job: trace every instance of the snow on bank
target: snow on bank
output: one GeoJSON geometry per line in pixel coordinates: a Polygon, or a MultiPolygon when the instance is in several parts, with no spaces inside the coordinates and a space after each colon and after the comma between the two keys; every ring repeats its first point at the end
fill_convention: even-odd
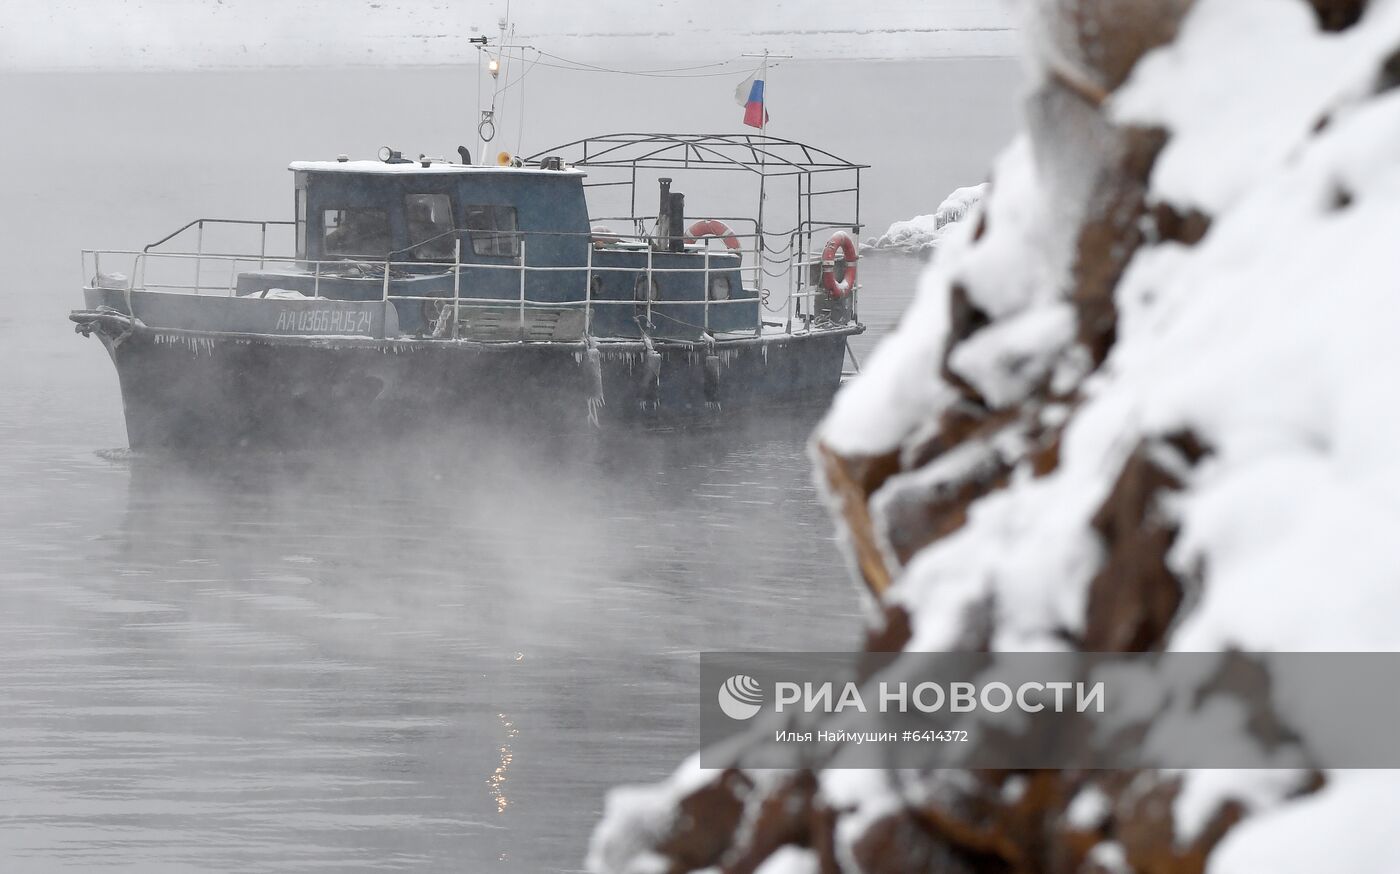
{"type": "Polygon", "coordinates": [[[653,855],[650,850],[666,833],[675,818],[675,806],[687,793],[703,786],[715,778],[716,773],[699,767],[699,754],[694,754],[678,769],[667,782],[653,786],[634,786],[617,788],[608,794],[604,823],[593,835],[586,864],[591,871],[627,871],[631,874],[647,874],[667,871],[666,861],[653,855]]]}
{"type": "MultiPolygon", "coordinates": [[[[1139,251],[1117,291],[1118,340],[1066,431],[1059,470],[1047,477],[1019,482],[982,502],[966,529],[926,550],[896,591],[927,615],[957,615],[954,579],[999,581],[1004,603],[1020,617],[1000,642],[1013,649],[1032,644],[1058,627],[1060,609],[1041,613],[1037,604],[1080,600],[1073,590],[1085,580],[1070,540],[1034,536],[1081,508],[1075,527],[1090,533],[1084,514],[1106,493],[1123,455],[1142,438],[1190,428],[1212,448],[1211,457],[1174,509],[1183,526],[1174,561],[1183,569],[1204,564],[1207,576],[1202,603],[1175,635],[1178,649],[1400,649],[1400,633],[1391,618],[1400,607],[1400,546],[1381,532],[1400,526],[1400,407],[1391,401],[1400,348],[1392,339],[1400,320],[1393,228],[1400,226],[1400,89],[1360,102],[1400,39],[1400,1],[1376,5],[1362,26],[1338,35],[1319,35],[1305,6],[1289,3],[1295,26],[1279,28],[1277,0],[1200,0],[1178,45],[1145,62],[1116,105],[1122,119],[1165,125],[1173,132],[1153,182],[1165,201],[1181,194],[1214,206],[1210,232],[1195,246],[1167,243],[1139,251]],[[1325,129],[1296,124],[1264,153],[1252,136],[1214,137],[1248,106],[1285,104],[1293,116],[1328,120],[1325,129]],[[1238,34],[1272,26],[1272,39],[1240,51],[1238,34]],[[1175,96],[1180,88],[1233,97],[1199,102],[1175,96]],[[1317,586],[1327,580],[1329,609],[1318,612],[1317,586]],[[1183,183],[1183,165],[1193,161],[1203,175],[1183,183]],[[1032,505],[1059,513],[1026,513],[1032,505]]],[[[923,299],[846,393],[823,428],[823,439],[840,450],[873,452],[909,439],[937,401],[926,402],[921,416],[848,414],[870,398],[937,398],[937,390],[911,391],[909,382],[928,382],[929,368],[883,370],[882,361],[926,360],[933,344],[915,321],[923,299]]],[[[1028,301],[1011,266],[978,258],[978,252],[1020,232],[998,221],[1000,203],[1046,199],[1003,187],[993,199],[987,241],[934,264],[920,294],[941,307],[954,276],[969,285],[983,310],[1021,324],[1033,314],[1058,312],[1057,300],[1028,301]]],[[[950,366],[1003,408],[1026,393],[994,360],[961,365],[955,355],[950,366]]],[[[1053,359],[1073,353],[1061,333],[1047,332],[1016,354],[1053,359]]],[[[1012,150],[998,178],[1035,183],[1031,173],[1007,172],[1031,155],[1012,150]]],[[[942,634],[918,637],[919,648],[948,645],[942,634]]]]}
{"type": "Polygon", "coordinates": [[[984,183],[979,185],[957,189],[947,197],[934,213],[915,217],[909,220],[893,223],[885,233],[877,237],[870,237],[862,243],[862,251],[892,251],[911,254],[929,251],[935,248],[943,235],[951,225],[964,219],[986,193],[988,185],[984,183]]]}
{"type": "MultiPolygon", "coordinates": [[[[1143,61],[1111,74],[1114,45],[1083,45],[1068,4],[1035,4],[1049,24],[1031,58],[1038,75],[1023,137],[1002,156],[981,213],[987,229],[975,241],[967,222],[947,228],[908,314],[837,401],[819,431],[817,453],[860,571],[884,605],[905,608],[912,652],[982,647],[1005,651],[1051,651],[1110,639],[1105,649],[1161,647],[1177,651],[1400,651],[1400,541],[1400,428],[1393,374],[1400,370],[1400,266],[1393,235],[1400,222],[1400,0],[1372,0],[1359,23],[1324,32],[1313,6],[1300,0],[1198,0],[1143,61]],[[1148,616],[1143,596],[1171,590],[1166,616],[1148,616]],[[910,546],[910,529],[931,517],[947,525],[910,546]],[[901,517],[900,503],[925,510],[901,517]]],[[[1244,821],[1204,844],[1208,874],[1400,871],[1400,847],[1390,824],[1400,793],[1400,773],[1292,770],[1141,772],[1161,804],[1136,806],[1131,788],[1112,787],[1116,833],[1096,833],[1087,856],[1104,870],[1200,870],[1184,863],[1232,800],[1244,821]]],[[[987,852],[1001,840],[1022,852],[1027,819],[1000,833],[982,774],[935,773],[896,787],[869,780],[856,796],[873,810],[909,804],[924,826],[927,808],[966,830],[901,830],[895,816],[882,832],[841,818],[833,831],[843,871],[863,843],[886,870],[899,870],[919,841],[987,852]],[[971,799],[978,819],[968,826],[956,801],[971,799]]],[[[1307,712],[1284,695],[1270,702],[1286,728],[1347,715],[1307,712]]],[[[1072,810],[1075,828],[1093,829],[1105,805],[1092,799],[1072,810]]],[[[826,772],[812,810],[837,810],[826,772]]],[[[1071,782],[1085,777],[1050,772],[1029,778],[1071,782]]],[[[1152,1],[1132,7],[1151,28],[1152,1]]]]}
{"type": "MultiPolygon", "coordinates": [[[[1167,640],[1174,650],[1399,650],[1400,546],[1387,532],[1400,528],[1400,421],[1393,376],[1399,371],[1400,271],[1392,229],[1400,225],[1400,90],[1387,63],[1400,44],[1400,1],[1373,2],[1359,25],[1337,33],[1321,33],[1307,4],[1274,0],[1198,0],[1177,41],[1144,60],[1110,106],[1119,123],[1164,127],[1170,136],[1151,177],[1149,200],[1208,215],[1210,231],[1195,245],[1169,241],[1139,250],[1116,289],[1117,335],[1111,356],[1088,382],[1060,443],[1058,469],[1043,477],[1018,469],[1006,487],[977,501],[964,528],[924,549],[902,571],[888,597],[913,612],[915,651],[956,647],[965,617],[983,603],[998,605],[995,649],[1040,649],[1083,627],[1089,584],[1101,561],[1093,517],[1135,445],[1189,431],[1210,449],[1165,510],[1181,529],[1169,563],[1182,578],[1199,580],[1200,596],[1167,640]]],[[[993,323],[968,339],[1007,348],[1015,361],[1040,360],[1069,369],[1074,348],[1062,333],[1044,332],[1030,348],[1012,349],[1003,326],[1054,311],[1059,303],[1015,290],[1029,268],[1043,284],[1057,282],[1056,271],[1031,267],[1059,244],[1032,211],[1053,201],[1060,176],[1034,172],[1051,157],[1013,148],[998,171],[985,240],[974,248],[961,239],[932,266],[911,314],[837,403],[821,434],[836,451],[873,453],[917,444],[951,397],[928,363],[943,356],[918,314],[944,305],[956,280],[993,323]],[[1030,206],[1030,232],[999,220],[1001,203],[1030,206]],[[870,413],[901,398],[911,401],[878,417],[870,413]],[[1006,261],[1018,249],[1027,265],[1006,261]]],[[[1210,870],[1222,874],[1314,872],[1320,844],[1344,810],[1350,833],[1381,835],[1400,792],[1400,776],[1332,777],[1326,791],[1286,812],[1262,816],[1228,836],[1210,870]]],[[[967,361],[954,354],[948,367],[1000,409],[1027,396],[1022,386],[1006,382],[1016,369],[990,355],[967,361]]],[[[1207,809],[1231,796],[1265,809],[1281,802],[1265,771],[1212,782],[1206,798],[1191,790],[1205,775],[1188,774],[1183,798],[1207,809]]],[[[1400,870],[1400,844],[1372,839],[1328,843],[1327,868],[1350,871],[1400,870]]],[[[1299,725],[1316,716],[1284,713],[1299,725]]]]}

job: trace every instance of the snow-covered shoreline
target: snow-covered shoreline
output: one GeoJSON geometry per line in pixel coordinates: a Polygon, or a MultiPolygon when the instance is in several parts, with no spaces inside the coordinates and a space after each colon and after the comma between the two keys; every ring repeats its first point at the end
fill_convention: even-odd
{"type": "Polygon", "coordinates": [[[893,223],[884,234],[864,240],[861,245],[862,253],[879,252],[890,252],[906,254],[922,254],[932,251],[952,225],[966,218],[981,200],[988,190],[987,182],[979,185],[960,188],[950,194],[935,212],[910,219],[893,223]]]}
{"type": "MultiPolygon", "coordinates": [[[[614,794],[589,862],[604,874],[724,865],[726,870],[789,871],[1028,871],[1298,874],[1400,871],[1391,811],[1400,797],[1400,772],[1347,770],[1308,729],[1357,721],[1361,714],[1307,705],[1270,662],[1267,653],[1396,652],[1400,549],[1386,533],[1400,526],[1400,418],[1393,403],[1400,311],[1393,229],[1400,221],[1400,70],[1400,0],[1129,0],[1106,4],[1026,4],[1033,81],[1022,134],[995,164],[994,187],[972,222],[924,225],[939,249],[901,323],[838,396],[811,447],[852,567],[871,595],[870,652],[904,651],[879,678],[916,681],[922,652],[1232,652],[1246,661],[1253,683],[1202,672],[1180,686],[1179,697],[1125,710],[1134,744],[1152,745],[1180,717],[1225,725],[1238,770],[1146,767],[1131,771],[839,770],[837,755],[789,774],[744,767],[742,750],[698,792],[689,766],[646,797],[645,817],[614,794]]],[[[1110,732],[1085,731],[1089,744],[1110,743],[1110,732]]]]}

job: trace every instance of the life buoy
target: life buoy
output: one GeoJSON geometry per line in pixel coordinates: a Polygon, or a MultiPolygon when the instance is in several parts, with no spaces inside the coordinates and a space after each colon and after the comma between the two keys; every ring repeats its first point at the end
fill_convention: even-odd
{"type": "Polygon", "coordinates": [[[699,238],[708,237],[714,237],[722,239],[727,249],[736,251],[741,248],[740,243],[733,231],[723,221],[711,219],[694,222],[688,231],[686,243],[695,243],[699,238]]]}
{"type": "Polygon", "coordinates": [[[856,244],[850,235],[843,231],[837,231],[830,239],[823,250],[821,263],[822,267],[821,282],[828,294],[835,298],[844,298],[856,287],[856,263],[858,259],[858,252],[856,244]],[[835,265],[838,248],[842,252],[845,264],[845,276],[838,282],[836,278],[835,265]]]}

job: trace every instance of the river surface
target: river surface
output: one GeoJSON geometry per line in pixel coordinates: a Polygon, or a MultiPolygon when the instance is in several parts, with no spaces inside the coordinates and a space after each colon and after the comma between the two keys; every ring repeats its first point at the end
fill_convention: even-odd
{"type": "MultiPolygon", "coordinates": [[[[9,122],[0,229],[9,276],[0,295],[0,843],[0,871],[578,870],[608,786],[663,778],[696,744],[698,651],[723,649],[824,650],[859,644],[861,606],[813,483],[804,447],[811,421],[780,421],[744,430],[607,436],[567,443],[494,434],[467,441],[448,434],[342,455],[254,453],[179,461],[127,452],[115,375],[99,343],[72,335],[65,311],[80,304],[79,248],[139,246],[197,216],[286,218],[292,204],[287,159],[370,153],[383,141],[452,143],[465,106],[441,86],[462,87],[462,70],[290,71],[264,73],[0,76],[0,112],[9,122]]],[[[1011,127],[1015,66],[986,61],[789,67],[786,135],[815,140],[876,166],[864,178],[870,230],[935,207],[948,188],[979,181],[1011,127]],[[847,114],[820,116],[831,99],[868,102],[870,128],[853,134],[847,114]]],[[[594,94],[591,108],[547,79],[531,105],[541,145],[611,129],[737,127],[730,83],[698,111],[649,92],[594,94]]],[[[863,262],[861,358],[896,323],[922,266],[914,258],[872,257],[863,262]]]]}

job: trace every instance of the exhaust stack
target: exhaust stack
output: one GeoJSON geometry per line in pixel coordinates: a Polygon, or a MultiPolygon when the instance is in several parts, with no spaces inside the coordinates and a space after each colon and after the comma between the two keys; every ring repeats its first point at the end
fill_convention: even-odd
{"type": "Polygon", "coordinates": [[[668,250],[674,253],[683,252],[685,243],[685,227],[684,206],[685,194],[673,191],[670,196],[668,225],[669,223],[670,235],[668,241],[668,250]]]}
{"type": "Polygon", "coordinates": [[[659,179],[659,203],[657,215],[656,238],[655,243],[658,249],[665,250],[668,246],[668,240],[671,235],[670,220],[670,187],[673,179],[664,177],[659,179]]]}

